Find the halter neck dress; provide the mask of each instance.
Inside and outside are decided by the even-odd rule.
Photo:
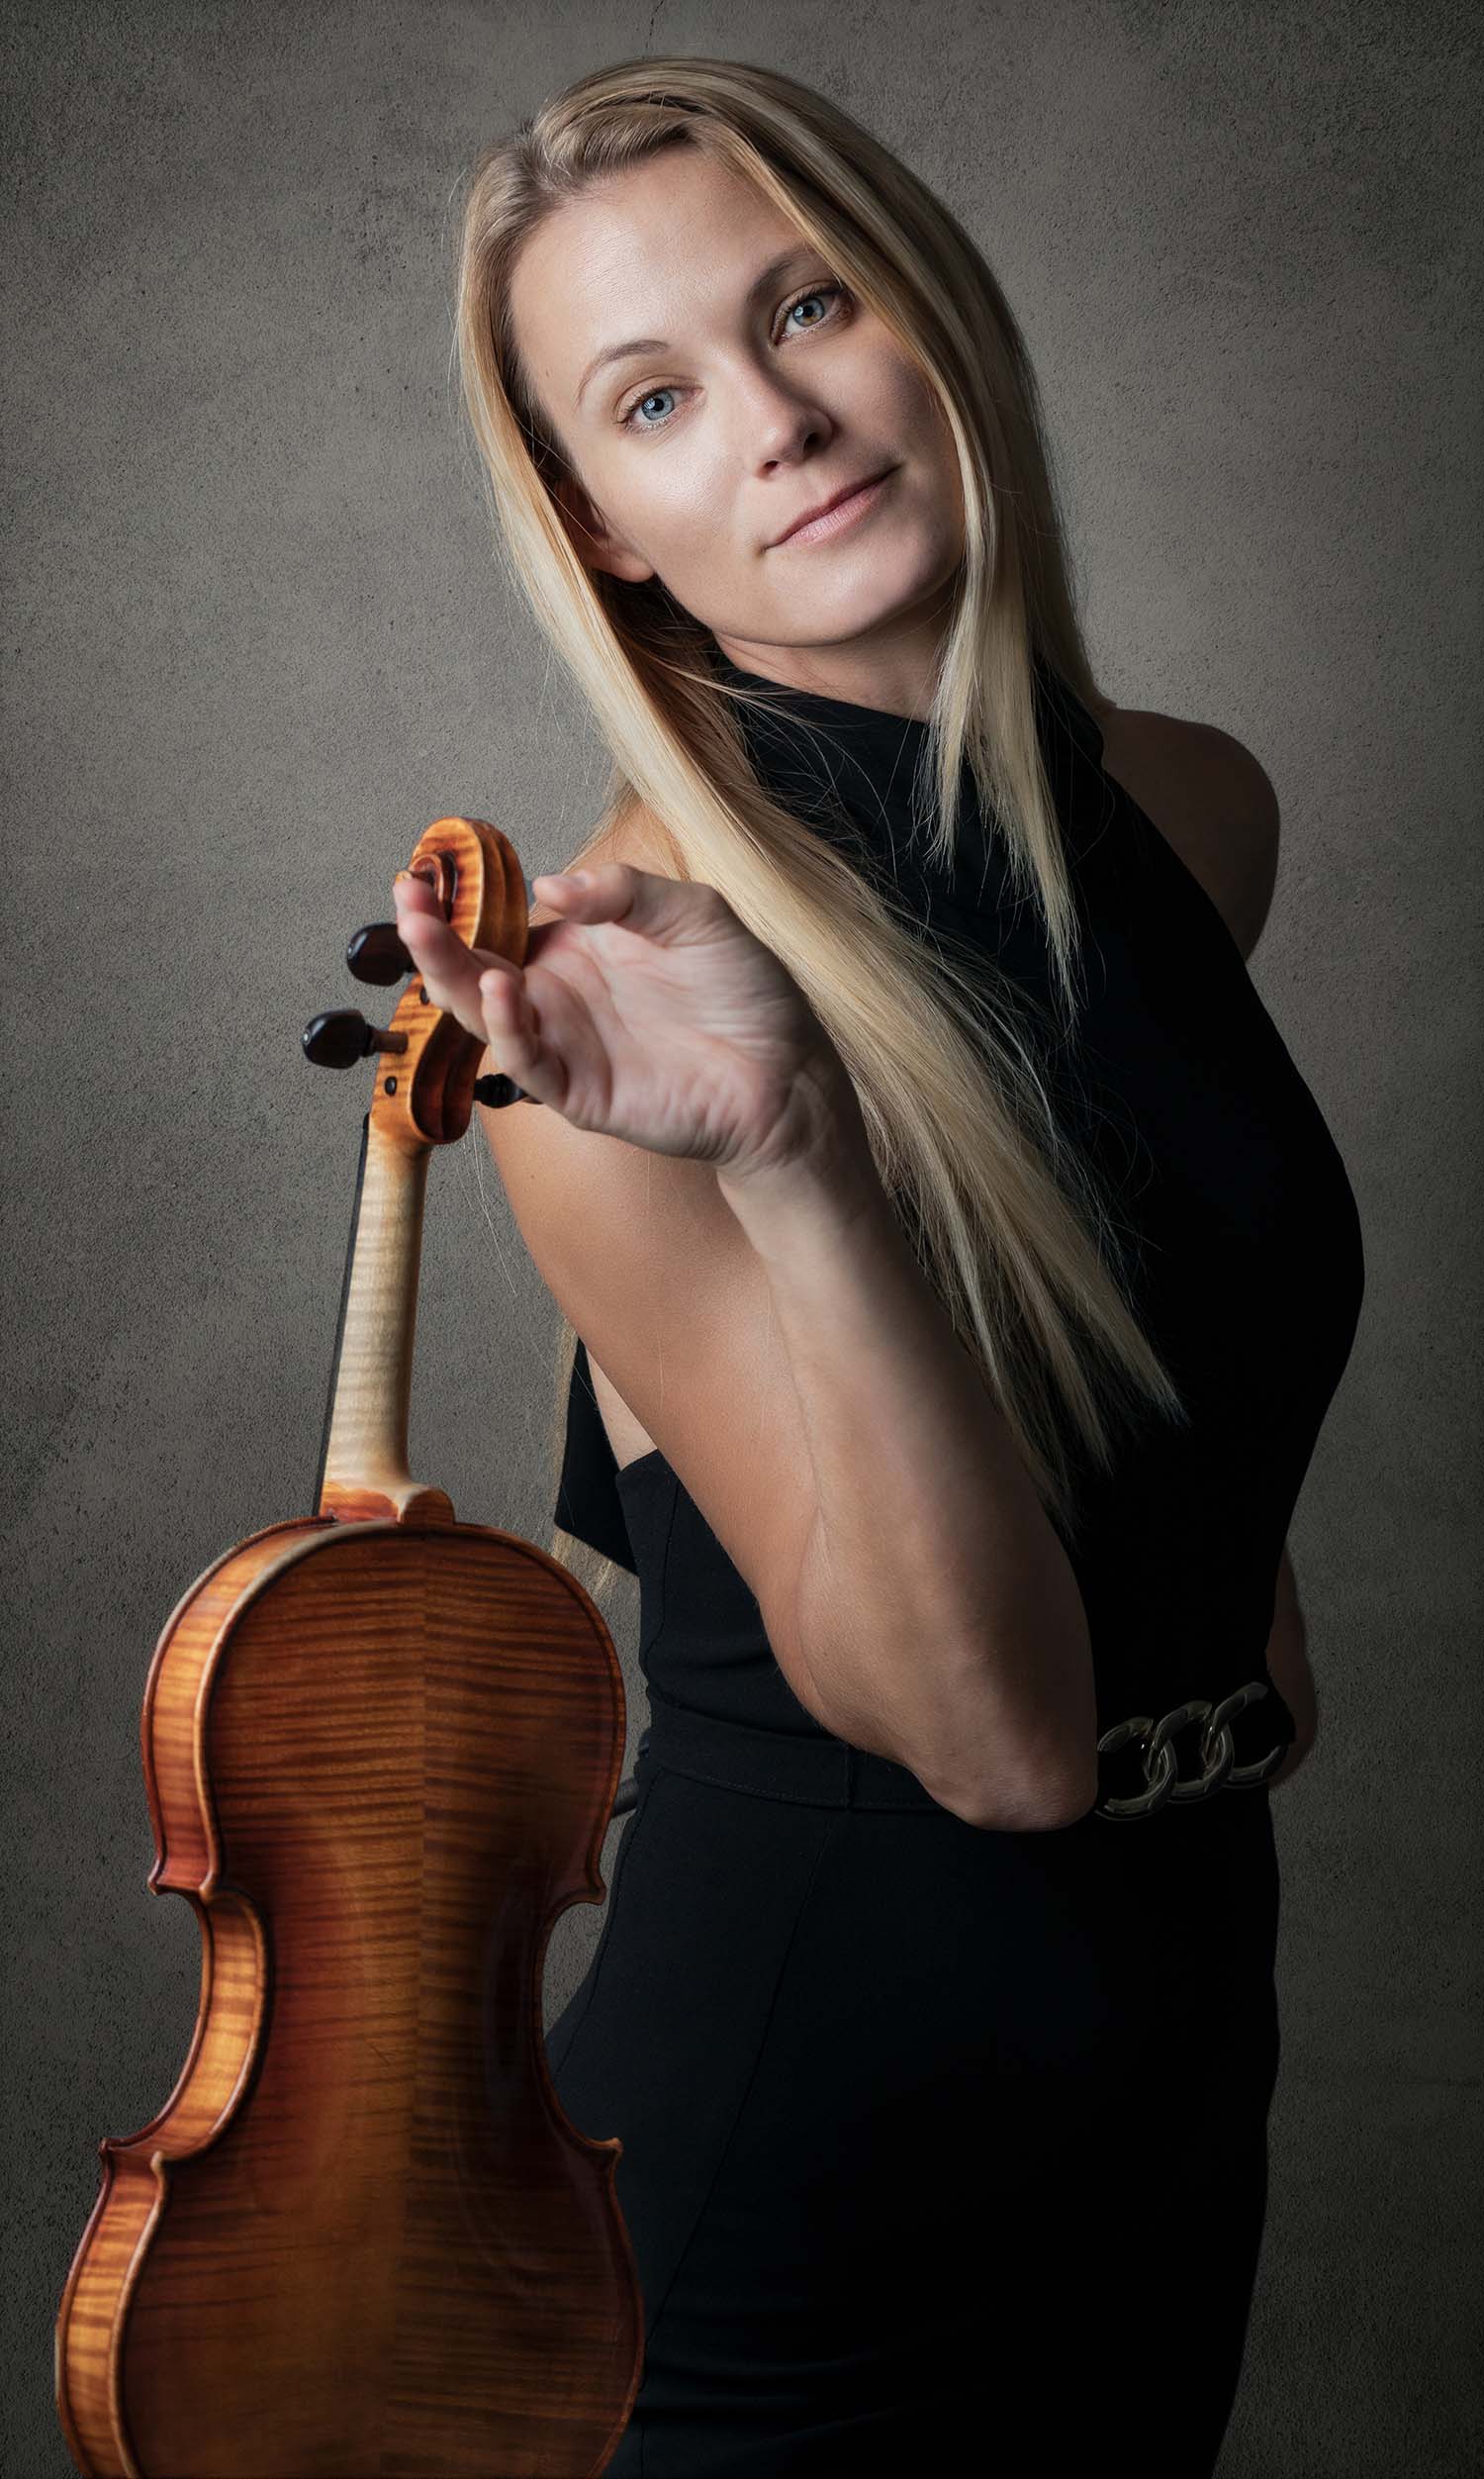
[[[1105,1760],[1099,1807],[1055,1833],[982,1832],[936,1804],[907,1769],[831,1737],[798,1702],[772,1654],[756,1599],[658,1449],[616,1470],[579,1345],[555,1521],[636,1573],[649,1720],[594,1961],[547,2039],[558,2099],[584,2134],[622,2139],[616,2185],[645,2296],[645,2375],[610,2479],[734,2479],[993,2466],[1084,2471],[1117,2440],[1135,2444],[1145,2472],[1193,2479],[1214,2469],[1235,2397],[1266,2210],[1266,2123],[1280,2054],[1274,1973],[1280,1883],[1265,1781],[1253,1777],[1127,1817],[1104,1814],[1104,1795],[1144,1788],[1137,1745]],[[1264,1686],[1232,1720],[1233,1765],[1253,1775],[1296,1727],[1265,1663],[1278,1564],[1305,1473],[1352,1344],[1365,1284],[1359,1215],[1338,1148],[1215,904],[1142,809],[1104,769],[1097,721],[1038,656],[1035,711],[1081,928],[1079,1010],[1068,1041],[1036,906],[1018,896],[967,766],[957,853],[946,868],[925,858],[917,768],[928,725],[716,665],[719,678],[768,702],[739,713],[755,765],[784,805],[896,889],[929,938],[944,930],[1029,1006],[1057,1106],[1111,1198],[1131,1295],[1187,1407],[1182,1424],[1151,1413],[1102,1472],[1079,1466],[1070,1558],[1089,1618],[1100,1736],[1117,1723]],[[1173,1739],[1181,1784],[1200,1772],[1199,1723]]]

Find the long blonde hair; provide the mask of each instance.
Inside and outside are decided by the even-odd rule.
[[[987,263],[952,215],[878,140],[829,100],[767,67],[707,57],[660,57],[607,65],[555,94],[476,163],[463,205],[455,331],[463,391],[509,570],[589,704],[613,760],[604,810],[584,850],[641,812],[676,878],[709,883],[794,976],[856,1083],[877,1168],[955,1328],[1009,1426],[1043,1503],[1067,1540],[1075,1534],[1074,1459],[1109,1467],[1115,1420],[1149,1410],[1183,1419],[1181,1400],[1125,1292],[1115,1220],[1088,1165],[1061,1129],[1014,993],[980,950],[928,945],[907,907],[769,794],[732,707],[747,694],[714,676],[715,640],[655,579],[635,585],[583,563],[553,490],[570,469],[516,350],[510,282],[518,251],[544,219],[603,177],[685,143],[733,168],[789,218],[891,334],[935,394],[960,458],[967,539],[923,748],[934,863],[953,859],[964,759],[1002,840],[1012,885],[1041,906],[1059,1004],[1069,1023],[1077,1006],[1077,927],[1057,810],[1040,749],[1032,665],[1038,656],[1094,713],[1109,709],[1092,676],[1073,602],[1036,380],[1017,323]],[[550,1549],[601,1593],[618,1571],[556,1528]],[[550,1458],[556,1482],[576,1332],[563,1317]]]

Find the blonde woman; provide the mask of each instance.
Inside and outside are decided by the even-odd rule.
[[[1092,2468],[1115,2441],[1169,2479],[1212,2471],[1236,2392],[1265,2210],[1279,1883],[1268,1797],[1313,1743],[1317,1713],[1285,1533],[1357,1321],[1364,1276],[1354,1200],[1333,1140],[1246,970],[1274,883],[1278,816],[1261,765],[1219,727],[1116,708],[1097,691],[1078,625],[1034,377],[1012,313],[976,246],[905,166],[827,99],[752,64],[680,57],[618,63],[556,95],[477,166],[463,221],[457,326],[463,383],[507,560],[612,751],[610,798],[567,873],[540,878],[524,969],[465,948],[415,883],[398,891],[403,933],[433,996],[480,1035],[514,1106],[482,1115],[520,1231],[563,1315],[558,1551],[598,1588],[621,1565],[638,1573],[650,1725],[596,1958],[547,2043],[557,2092],[577,2128],[624,2143],[617,2184],[645,2298],[645,2375],[610,2472],[659,2479]]]

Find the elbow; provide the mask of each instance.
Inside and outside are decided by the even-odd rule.
[[[937,1803],[978,1830],[1006,1832],[1060,1831],[1075,1824],[1092,1810],[1100,1791],[1097,1760],[1079,1748],[1049,1754],[1043,1749],[1035,1759],[1024,1752],[1017,1765],[996,1767],[992,1779],[979,1767],[968,1781],[961,1770],[954,1777],[919,1775]]]
[[[988,1718],[963,1711],[952,1756],[941,1748],[926,1785],[941,1805],[979,1830],[1009,1832],[1055,1831],[1072,1827],[1093,1810],[1100,1793],[1097,1702],[1084,1629],[1081,1642],[1072,1644],[1059,1672],[1054,1672],[1044,1637],[1036,1650],[1040,1691],[1034,1712],[997,1700]]]
[[[1041,1777],[1027,1777],[997,1788],[992,1795],[975,1794],[947,1796],[935,1791],[938,1802],[971,1826],[982,1831],[1009,1832],[1056,1831],[1071,1827],[1092,1811],[1100,1788],[1095,1769],[1077,1768],[1049,1781]]]
[[[935,1678],[925,1663],[906,1669],[894,1643],[865,1686],[857,1669],[855,1693],[845,1697],[839,1683],[851,1673],[834,1646],[807,1645],[792,1604],[788,1628],[768,1624],[775,1655],[800,1703],[824,1729],[855,1747],[880,1755],[911,1771],[938,1806],[980,1831],[1031,1832],[1067,1829],[1091,1812],[1098,1796],[1097,1708],[1085,1624],[1058,1662],[1050,1645],[1041,1608],[1029,1647],[1000,1666],[1011,1677],[996,1676],[977,1638],[967,1656],[944,1656]],[[914,1690],[916,1710],[908,1717],[900,1710],[903,1688]],[[924,1639],[943,1645],[948,1629],[924,1626]],[[896,1694],[892,1711],[877,1678],[883,1673]],[[1031,1692],[1022,1684],[1026,1670],[1035,1672]],[[850,1651],[859,1663],[859,1636]]]

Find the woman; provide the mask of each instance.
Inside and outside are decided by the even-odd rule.
[[[1010,310],[974,243],[905,167],[820,96],[745,63],[670,58],[608,67],[555,98],[479,165],[465,210],[457,325],[467,400],[513,566],[613,752],[610,800],[570,873],[540,878],[524,968],[463,947],[414,881],[397,891],[402,933],[433,998],[488,1042],[487,1065],[545,1107],[484,1114],[520,1230],[576,1345],[557,1521],[638,1573],[651,1724],[596,1958],[547,2042],[556,2091],[576,2128],[623,2140],[616,2184],[645,2297],[644,2382],[609,2471],[660,2479],[1092,2466],[1116,2434],[1152,2473],[1212,2470],[1237,2387],[1265,2206],[1278,1881],[1268,1796],[1313,1741],[1316,1714],[1285,1530],[1358,1318],[1363,1273],[1354,1201],[1333,1141],[1245,970],[1274,880],[1277,816],[1258,763],[1219,729],[1117,710],[1096,691],[1074,612],[1032,371]]]

